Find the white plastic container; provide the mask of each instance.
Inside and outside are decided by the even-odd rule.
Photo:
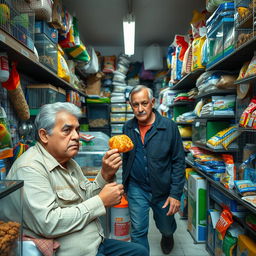
[[[122,198],[121,203],[113,207],[111,207],[111,238],[113,239],[125,241],[130,241],[130,226],[131,226],[129,213],[128,208],[128,204],[127,200],[123,197]]]
[[[0,82],[6,82],[9,78],[9,69],[8,58],[7,53],[3,52],[0,52]]]

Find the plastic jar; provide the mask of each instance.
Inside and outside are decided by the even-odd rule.
[[[0,52],[0,82],[6,82],[9,78],[9,66],[7,53],[3,52]]]
[[[113,207],[111,207],[111,238],[113,239],[125,241],[129,241],[130,239],[130,219],[127,200],[123,197],[122,198],[121,203]]]

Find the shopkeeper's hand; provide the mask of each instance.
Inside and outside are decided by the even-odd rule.
[[[174,198],[170,197],[168,197],[162,208],[166,208],[169,204],[169,209],[166,215],[169,216],[174,214],[179,211],[180,205],[180,201]]]
[[[106,181],[110,181],[114,178],[113,177],[118,170],[119,168],[122,164],[122,159],[120,153],[118,153],[118,149],[113,149],[107,151],[102,160],[102,168],[101,172],[103,177]]]

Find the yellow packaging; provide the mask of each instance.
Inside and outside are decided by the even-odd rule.
[[[192,172],[196,171],[192,168],[186,168],[185,171],[186,178],[188,181],[188,178],[191,173]]]
[[[245,235],[239,235],[238,237],[237,252],[236,256],[245,256],[243,255],[251,256],[255,256],[256,254],[256,244],[252,239]]]
[[[59,77],[68,82],[70,82],[70,72],[66,61],[64,57],[62,56],[61,51],[58,50],[58,55],[57,53],[58,59],[58,66],[57,73],[58,77]]]
[[[206,67],[202,65],[201,58],[201,53],[202,47],[206,39],[206,36],[202,36],[204,37],[199,37],[194,39],[192,43],[192,71],[199,69],[205,68]]]

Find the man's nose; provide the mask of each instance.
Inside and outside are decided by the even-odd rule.
[[[74,130],[72,134],[72,138],[79,140],[80,136],[79,135],[79,131],[75,130]]]
[[[143,111],[143,108],[141,104],[139,104],[138,111],[141,112]]]

